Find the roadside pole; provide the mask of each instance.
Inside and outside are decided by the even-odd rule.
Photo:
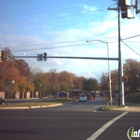
[[[124,102],[124,90],[123,75],[122,61],[121,48],[121,41],[120,26],[120,7],[116,7],[118,8],[108,8],[108,10],[117,10],[118,12],[118,67],[119,71],[118,69],[119,75],[119,104],[118,102],[119,106],[124,106],[125,105]]]

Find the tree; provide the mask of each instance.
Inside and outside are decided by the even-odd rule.
[[[139,78],[140,72],[140,62],[135,61],[137,60],[132,59],[128,59],[124,62],[126,62],[124,65],[124,76],[125,74],[128,78],[128,82],[126,84],[125,82],[125,87],[129,87],[131,93],[132,92],[133,92],[137,90],[140,86],[140,76]]]
[[[42,81],[39,79],[35,79],[33,82],[35,86],[35,91],[40,91],[40,88],[42,84]]]
[[[114,70],[112,71],[111,72],[111,83],[112,91],[117,91],[118,93],[119,89],[119,74],[118,70]]]
[[[19,70],[20,74],[20,75],[30,78],[31,74],[30,67],[29,69],[28,62],[27,64],[24,60],[20,59],[18,60],[16,60],[15,63],[15,67]]]
[[[98,81],[96,79],[92,78],[86,79],[86,77],[83,81],[83,84],[84,90],[89,91],[96,91],[100,90],[100,87]]]
[[[103,73],[100,79],[101,83],[100,84],[102,92],[103,91],[105,91],[109,89],[109,77],[105,74]]]

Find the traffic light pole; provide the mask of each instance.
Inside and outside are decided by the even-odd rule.
[[[119,106],[125,106],[124,99],[124,90],[123,75],[123,69],[122,62],[121,47],[121,41],[120,26],[120,7],[116,7],[118,8],[108,8],[108,10],[117,10],[118,12],[118,64],[119,78]]]
[[[119,106],[125,106],[124,101],[124,89],[123,74],[123,68],[122,61],[121,46],[121,40],[120,25],[120,7],[118,7],[118,48],[119,62],[118,61],[119,65]]]
[[[119,54],[118,52],[119,58],[118,64],[119,66],[119,106],[121,106],[121,101],[122,97],[121,99],[122,84],[121,85],[122,81],[122,75],[121,77],[122,73],[121,69],[122,65],[121,62],[122,64],[121,53],[121,47],[120,36],[121,38],[120,31],[120,11],[118,8],[118,50]]]
[[[68,56],[47,56],[47,60],[49,58],[54,58],[67,59],[89,59],[102,60],[117,60],[118,62],[118,58],[113,58],[109,57],[111,58],[101,57],[82,57]],[[13,56],[16,58],[36,58],[39,56]]]

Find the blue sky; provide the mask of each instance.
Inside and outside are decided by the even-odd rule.
[[[82,0],[78,1],[72,0],[63,0],[59,1],[53,0],[49,1],[45,0],[1,0],[0,3],[1,6],[0,11],[1,18],[0,19],[0,45],[1,49],[8,46],[14,55],[23,55],[23,52],[27,56],[33,55],[34,56],[41,53],[47,52],[48,56],[64,56],[107,57],[107,45],[98,41],[94,41],[87,43],[86,40],[100,40],[105,41],[109,43],[109,53],[110,57],[118,57],[118,45],[117,38],[118,34],[117,27],[118,29],[117,20],[117,12],[107,10],[108,7],[117,7],[116,2],[111,0],[100,0],[96,1],[90,0]],[[108,73],[108,62],[104,60],[89,60],[55,59],[48,59],[46,63],[45,61],[40,62],[35,59],[26,59],[26,60],[32,68],[39,67],[45,72],[49,71],[51,69],[55,68],[58,72],[61,71],[66,70],[80,76],[95,78],[99,80],[102,73]],[[140,21],[139,16],[135,14],[135,19],[121,19],[121,38],[125,38],[133,36],[140,34],[140,27],[139,29]],[[140,36],[125,41],[125,43],[131,47],[134,51],[131,50],[121,42],[122,48],[122,56],[124,60],[131,58],[135,59],[140,61],[140,56],[133,51],[140,53],[139,45],[140,41],[139,42]],[[118,61],[110,61],[110,69],[113,70],[118,68]]]

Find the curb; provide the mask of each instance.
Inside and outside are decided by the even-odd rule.
[[[13,109],[29,109],[42,108],[54,107],[63,105],[61,102],[60,104],[48,105],[41,106],[37,106],[25,107],[0,107],[0,110],[4,110]]]
[[[122,111],[135,112],[140,112],[140,108],[136,107],[132,107],[124,106],[126,107],[122,107],[110,108],[106,108],[102,107],[101,106],[100,111]]]

